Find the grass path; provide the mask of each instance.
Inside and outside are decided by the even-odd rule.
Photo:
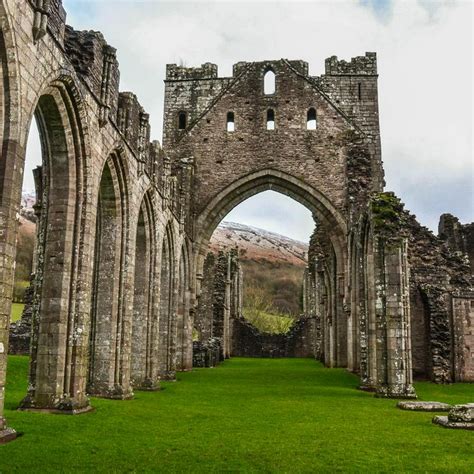
[[[432,414],[404,412],[395,408],[395,401],[376,399],[370,394],[356,390],[357,378],[341,369],[327,369],[309,359],[253,359],[235,358],[214,369],[200,369],[178,375],[178,383],[164,383],[164,391],[154,393],[138,392],[134,401],[93,400],[96,412],[77,417],[16,412],[16,407],[26,388],[27,358],[11,356],[9,362],[6,408],[9,424],[25,434],[17,440],[0,448],[0,472],[48,472],[57,471],[118,472],[145,471],[174,472],[467,472],[474,473],[474,432],[448,430],[431,424]],[[452,403],[474,401],[474,385],[464,384],[441,387],[425,383],[416,385],[422,399],[435,399]]]

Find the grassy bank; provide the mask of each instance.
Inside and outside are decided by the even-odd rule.
[[[280,314],[275,314],[265,311],[261,311],[255,308],[243,307],[243,317],[258,329],[263,332],[274,334],[283,334],[288,332],[294,323],[294,318]]]
[[[14,303],[12,304],[11,317],[11,321],[14,322],[20,319],[24,308],[24,304],[20,303]]]
[[[57,471],[120,472],[143,471],[178,472],[467,472],[474,471],[474,432],[447,430],[431,423],[432,414],[404,412],[395,408],[396,401],[376,399],[370,394],[357,390],[357,377],[341,369],[326,369],[311,359],[233,359],[214,369],[200,369],[178,375],[178,383],[163,383],[164,391],[152,393],[138,392],[132,401],[92,400],[96,412],[75,417],[19,412],[15,410],[26,389],[27,358],[11,356],[9,360],[6,412],[9,424],[25,435],[0,449],[0,472],[48,472]],[[474,401],[474,385],[464,384],[441,386],[424,383],[416,385],[421,398],[456,403]]]

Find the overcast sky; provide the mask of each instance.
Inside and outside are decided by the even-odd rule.
[[[333,55],[345,60],[372,50],[378,54],[380,116],[383,160],[386,173],[387,190],[395,191],[423,224],[436,231],[440,213],[451,212],[465,222],[474,220],[473,188],[474,174],[473,141],[473,14],[471,1],[447,1],[415,0],[403,1],[377,0],[282,2],[226,1],[214,2],[83,0],[63,0],[68,16],[68,23],[79,29],[101,30],[110,44],[117,48],[121,74],[121,89],[135,92],[143,106],[151,115],[152,137],[160,140],[163,105],[163,83],[166,63],[182,63],[193,67],[205,62],[218,63],[220,76],[231,75],[232,64],[241,61],[287,58],[308,60],[312,76],[324,73],[324,59]],[[237,207],[226,219],[258,226],[306,241],[312,229],[311,215],[307,210],[287,197],[267,192],[254,197]],[[29,168],[39,159],[39,146],[33,132],[29,149]],[[28,170],[24,188],[32,188],[32,182]]]

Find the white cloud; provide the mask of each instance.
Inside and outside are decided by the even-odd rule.
[[[287,236],[306,243],[314,229],[314,222],[311,213],[308,209],[291,198],[273,191],[265,191],[244,201],[230,212],[224,220],[230,222],[238,222],[261,228]]]
[[[378,16],[374,10],[355,1],[261,2],[112,2],[83,2],[75,0],[64,0],[69,22],[79,29],[101,30],[110,44],[117,48],[121,66],[122,90],[133,90],[151,116],[153,138],[160,138],[163,106],[163,83],[166,63],[184,63],[195,66],[207,61],[218,63],[220,75],[230,75],[233,62],[280,58],[303,59],[309,62],[312,75],[324,73],[324,59],[333,54],[345,59],[371,51],[378,52],[380,117],[384,163],[388,190],[394,190],[425,225],[435,229],[440,212],[454,212],[464,221],[473,220],[472,85],[472,4],[468,1],[391,1],[389,14]],[[269,214],[277,223],[279,209]]]

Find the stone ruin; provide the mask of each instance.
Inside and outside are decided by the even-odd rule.
[[[473,225],[461,225],[454,216],[442,216],[439,237],[420,225],[393,194],[384,191],[378,112],[378,78],[375,52],[346,61],[330,57],[321,76],[311,76],[306,61],[285,59],[235,63],[231,77],[219,77],[217,65],[207,63],[195,68],[167,65],[163,142],[152,141],[148,115],[133,92],[121,92],[116,51],[98,31],[77,31],[66,25],[66,14],[60,0],[0,0],[0,105],[2,154],[0,173],[0,439],[6,441],[16,436],[3,417],[10,314],[19,209],[28,130],[35,116],[43,145],[43,165],[37,173],[37,239],[32,290],[29,385],[20,409],[61,413],[84,413],[91,409],[89,396],[123,399],[131,398],[136,390],[157,390],[161,380],[174,380],[177,371],[190,370],[193,364],[193,330],[200,334],[202,343],[218,337],[220,357],[269,353],[273,344],[252,333],[238,315],[241,276],[232,257],[219,256],[212,277],[206,269],[209,240],[218,223],[236,204],[268,188],[292,197],[312,211],[316,222],[305,280],[306,339],[296,337],[298,348],[285,347],[284,353],[310,354],[332,367],[345,367],[359,375],[361,387],[383,397],[414,398],[413,377],[424,377],[438,383],[474,381]],[[275,78],[274,90],[263,88],[267,73]],[[232,345],[237,334],[241,334],[242,345]]]

